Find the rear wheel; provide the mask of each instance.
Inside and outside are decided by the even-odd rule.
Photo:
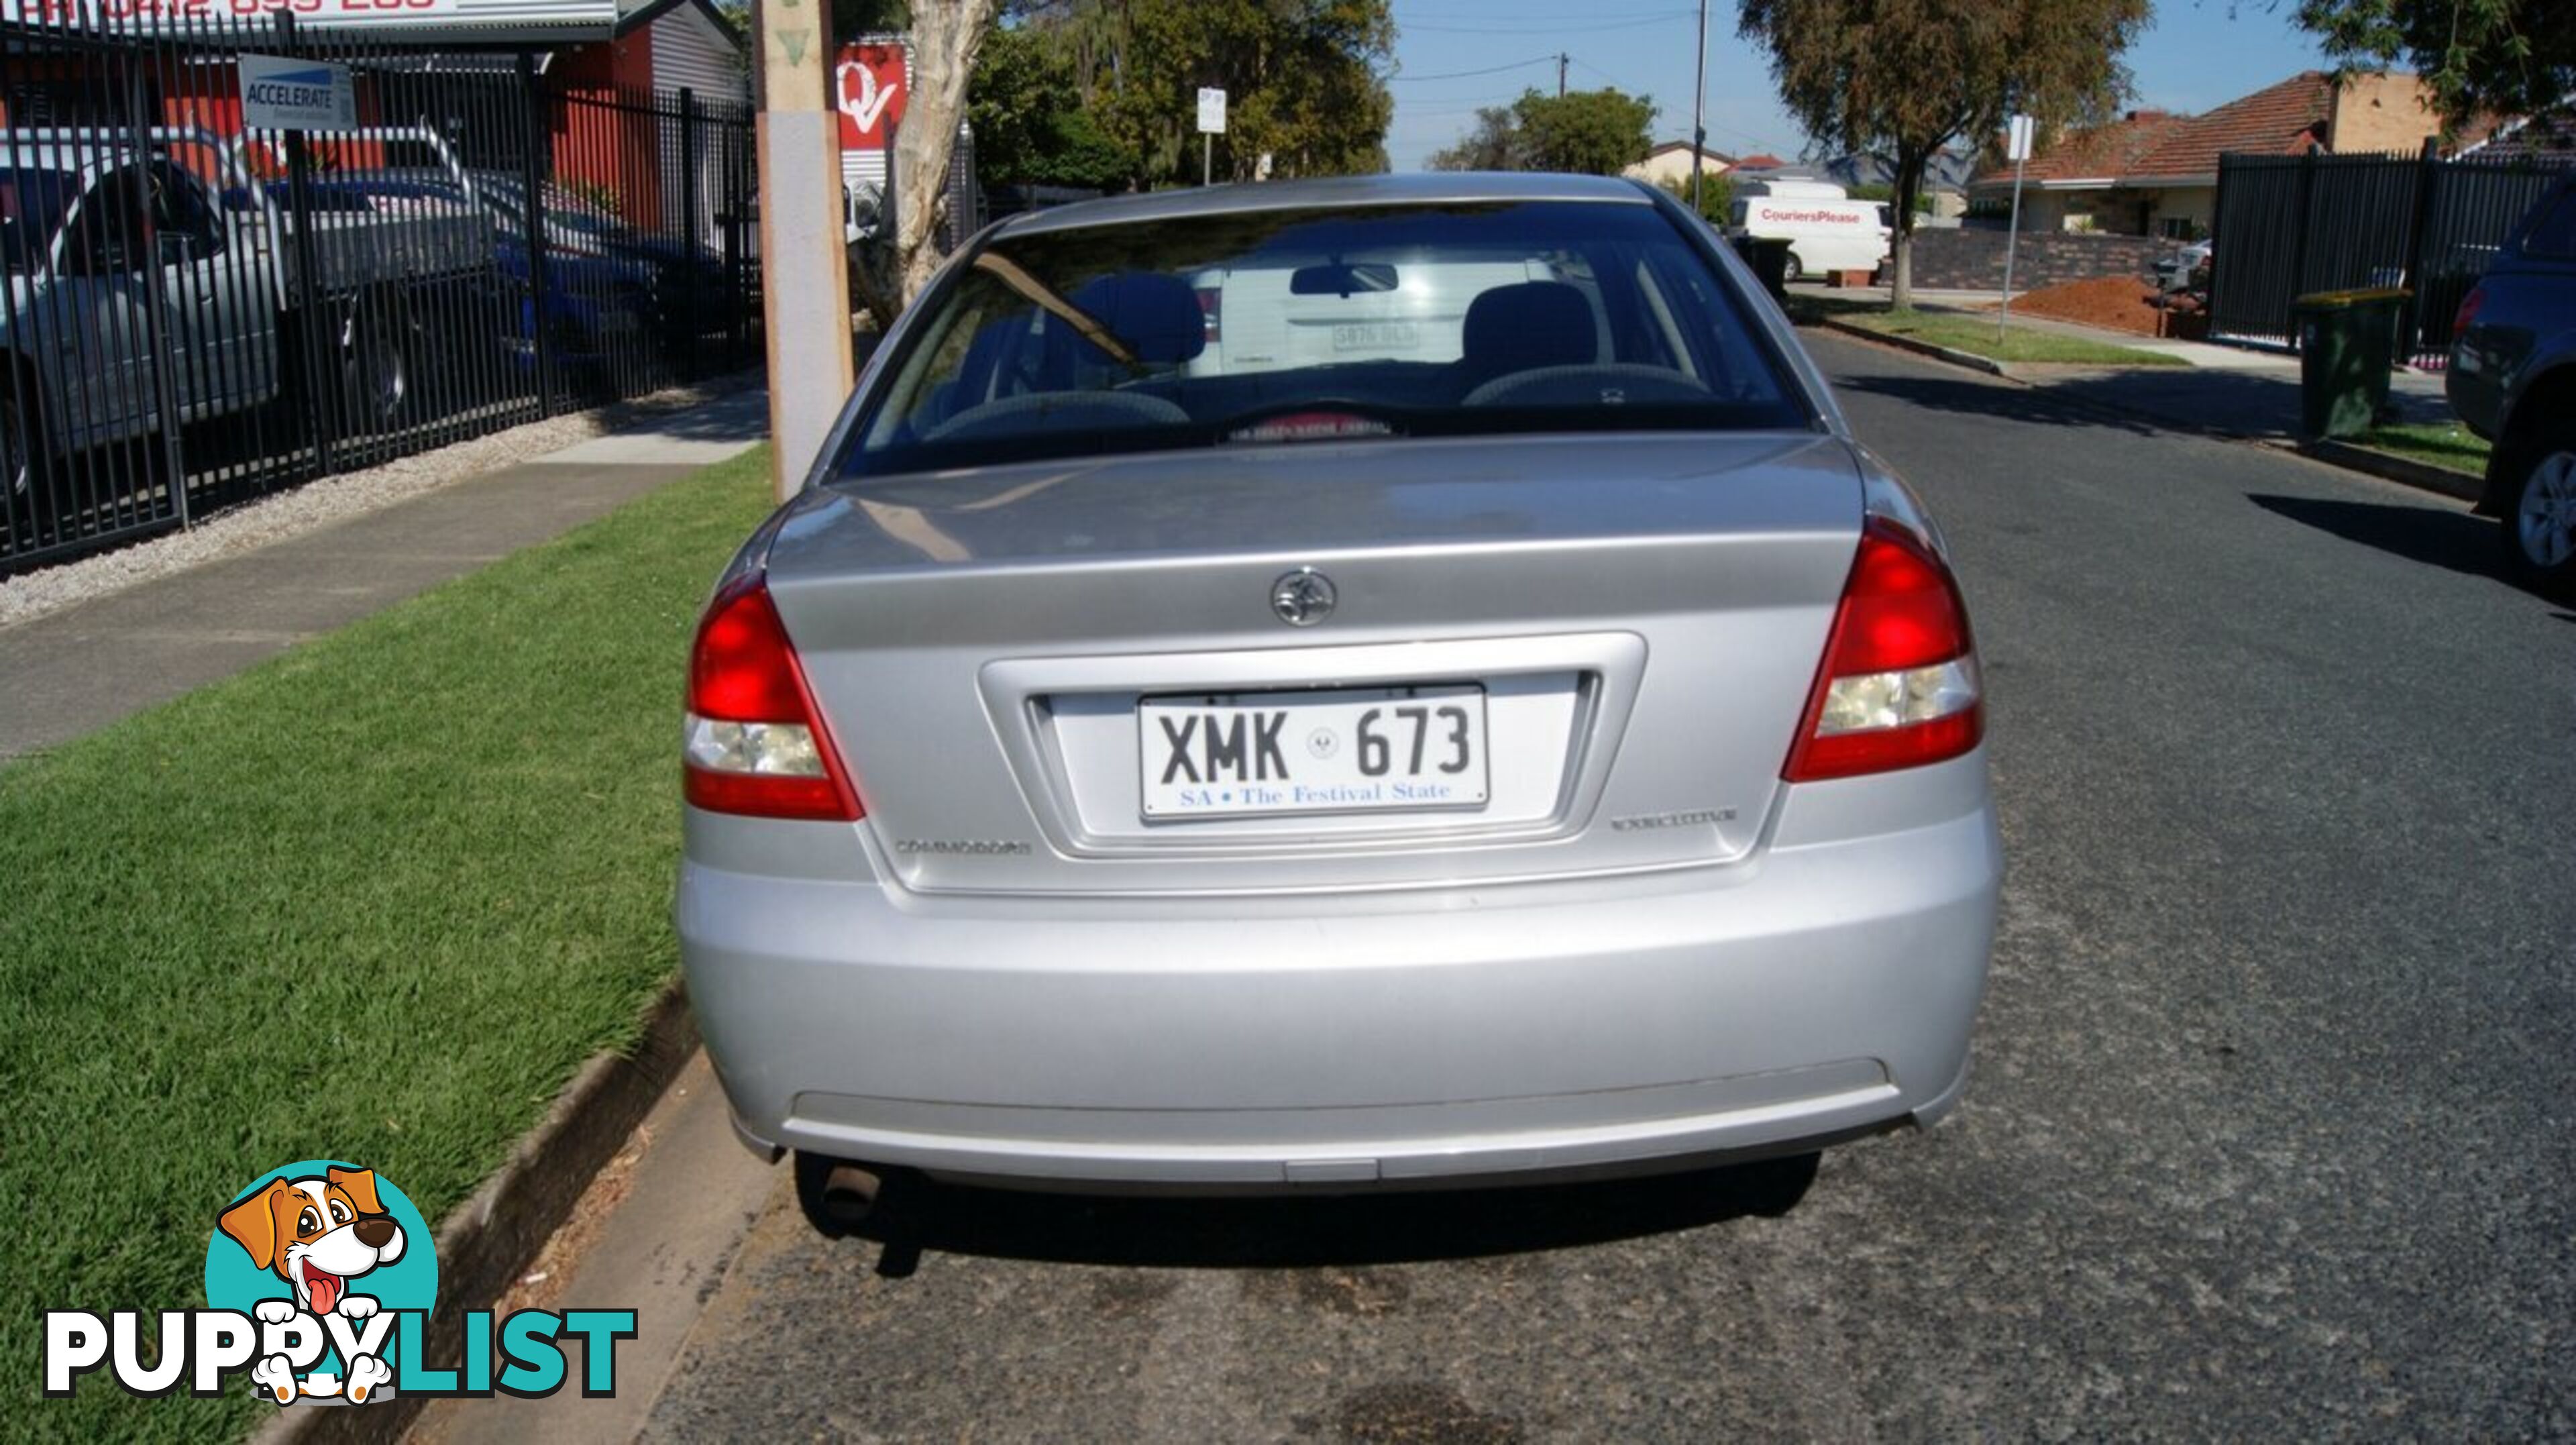
[[[48,444],[36,409],[32,376],[11,387],[5,375],[0,378],[0,422],[0,514],[0,554],[14,555],[59,538],[58,534],[63,513],[63,468],[59,460],[49,460]]]
[[[2507,498],[2503,540],[2508,569],[2519,581],[2562,595],[2576,590],[2576,420],[2553,419],[2542,423],[2531,443],[2515,449],[2514,465],[2518,472]]]
[[[1783,268],[1783,280],[1787,283],[1799,282],[1803,276],[1803,265],[1793,249],[1786,256]]]
[[[402,420],[413,395],[414,326],[405,307],[398,298],[363,295],[353,301],[343,321],[338,338],[344,413],[349,434],[364,435],[391,429]]]
[[[13,389],[0,395],[0,474],[6,477],[6,497],[13,509],[31,495],[38,444],[30,421]]]

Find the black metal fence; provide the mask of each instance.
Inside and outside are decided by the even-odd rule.
[[[2292,301],[2311,292],[2366,286],[2404,286],[2413,292],[2402,322],[2400,355],[2423,367],[2444,365],[2454,312],[2517,222],[2566,164],[2564,158],[2441,159],[2429,149],[2422,155],[2221,156],[2215,207],[2210,328],[2212,337],[2296,346]]]
[[[373,35],[296,27],[292,16],[237,20],[197,16],[121,32],[87,20],[0,21],[0,477],[0,572],[189,520],[283,486],[743,365],[759,356],[753,117],[739,98],[570,88],[545,81],[529,53],[440,53]],[[244,128],[243,55],[347,77],[355,123],[302,132]]]

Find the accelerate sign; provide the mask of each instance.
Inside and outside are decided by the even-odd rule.
[[[161,30],[215,22],[261,19],[272,12],[292,12],[302,26],[337,28],[391,25],[434,28],[541,27],[549,31],[596,28],[603,39],[613,30],[617,17],[617,0],[0,0],[0,21],[103,30]]]
[[[336,131],[357,129],[355,93],[350,69],[345,65],[311,60],[243,53],[238,56],[243,126],[250,129]]]

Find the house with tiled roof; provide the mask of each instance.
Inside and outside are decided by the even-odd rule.
[[[2296,155],[2312,151],[2335,153],[2415,152],[2440,127],[2415,76],[2399,73],[2353,76],[2338,84],[2330,74],[2310,70],[2195,117],[2138,109],[2111,123],[2069,133],[2042,148],[2027,164],[2021,222],[2025,230],[2088,230],[2186,239],[2206,234],[2214,208],[2220,154]],[[2010,202],[2014,176],[2011,164],[1989,163],[1968,184],[1972,209],[1988,213]]]
[[[1642,161],[1624,168],[1621,174],[1661,186],[1688,182],[1696,165],[1702,175],[1711,177],[1724,174],[1736,165],[1735,157],[1702,146],[1696,150],[1689,140],[1673,140],[1656,145]]]

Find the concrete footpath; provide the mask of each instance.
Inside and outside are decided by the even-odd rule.
[[[755,389],[442,487],[365,514],[253,548],[0,630],[0,763],[62,744],[146,708],[233,674],[296,644],[592,520],[642,493],[748,449],[767,434],[766,396]]]

